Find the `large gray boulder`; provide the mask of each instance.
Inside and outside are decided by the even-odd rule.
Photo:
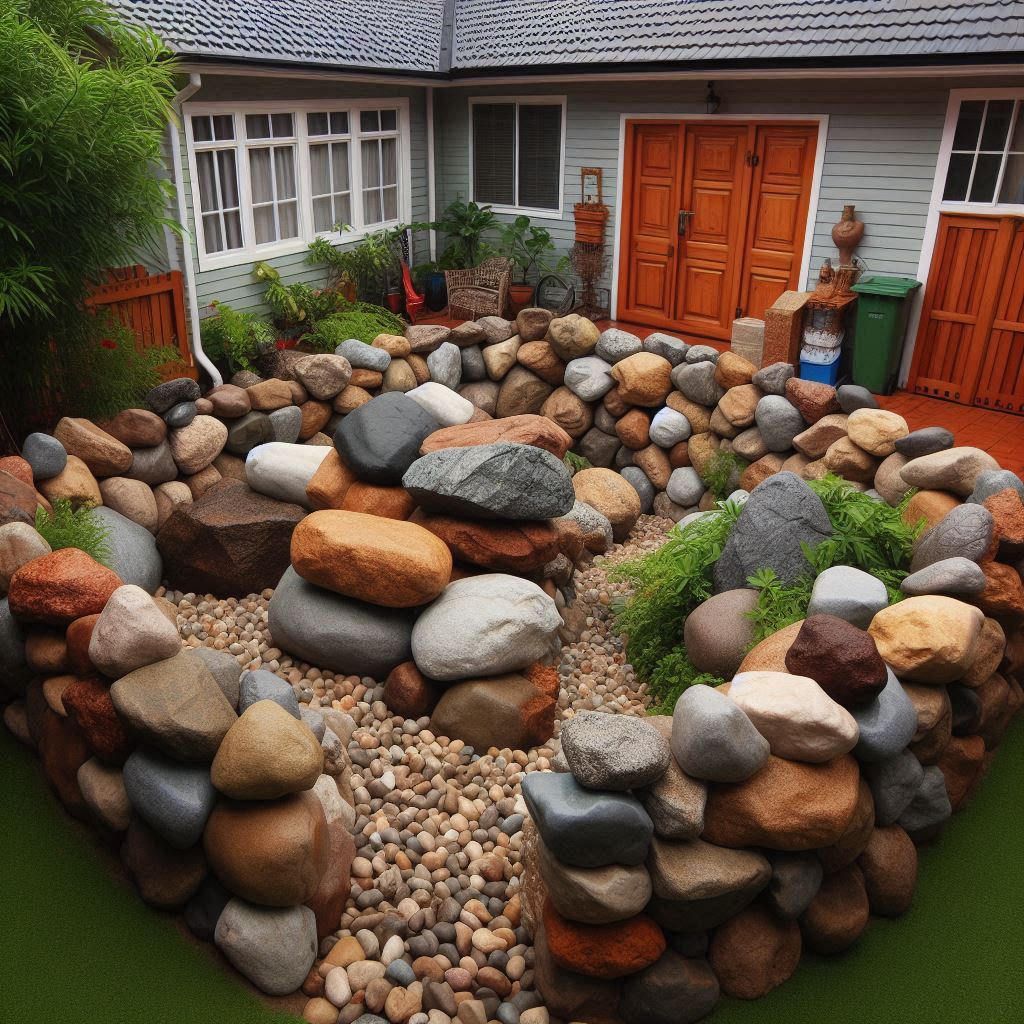
[[[565,723],[560,734],[562,749],[572,774],[587,789],[623,791],[652,784],[662,777],[668,769],[671,758],[668,742],[655,727],[640,717],[585,711]]]
[[[320,668],[382,680],[398,665],[412,659],[411,641],[413,618],[408,612],[375,606],[322,589],[301,578],[290,566],[281,578],[269,605],[269,625],[274,644]]]
[[[716,593],[746,586],[748,577],[761,568],[771,568],[782,582],[791,583],[812,571],[801,545],[806,544],[812,548],[832,535],[832,527],[825,506],[805,482],[791,472],[782,472],[770,477],[754,488],[728,538],[714,569],[714,589]]]
[[[991,513],[983,504],[965,503],[952,509],[929,531],[916,542],[910,568],[911,573],[916,573],[936,563],[955,557],[963,557],[977,563],[984,557],[991,545],[994,527],[994,520]]]
[[[128,757],[123,770],[123,782],[132,807],[159,835],[176,848],[185,849],[198,843],[216,799],[216,792],[211,781],[209,765],[185,764],[151,750],[138,749]]]
[[[317,950],[316,916],[306,905],[283,908],[257,906],[236,897],[228,902],[218,920],[214,937],[215,943],[232,965],[259,989],[270,995],[290,994],[300,987],[316,958]]]
[[[494,573],[462,579],[449,584],[441,595],[421,613],[412,630],[412,656],[421,672],[428,678],[443,681],[453,681],[508,672],[525,667],[557,651],[557,632],[563,622],[554,601],[535,583],[517,576]]]
[[[157,590],[161,583],[163,575],[163,562],[154,536],[143,527],[107,506],[97,506],[92,513],[107,528],[110,557],[105,561],[125,584],[135,584],[151,594]]]
[[[575,498],[572,480],[563,462],[549,452],[535,446],[508,442],[498,442],[490,445],[442,449],[428,453],[411,465],[402,480],[403,485],[421,506],[432,511],[453,515],[487,519],[540,520],[558,517],[571,511]]]

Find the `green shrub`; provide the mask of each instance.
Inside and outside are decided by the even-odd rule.
[[[226,363],[232,373],[242,370],[256,371],[255,360],[260,354],[270,350],[274,345],[276,336],[273,327],[256,313],[239,311],[224,303],[216,301],[212,304],[217,311],[215,316],[204,319],[201,323],[201,342],[204,350],[212,361]]]
[[[733,451],[725,451],[719,450],[714,453],[709,460],[702,477],[709,490],[713,493],[717,501],[725,500],[734,488],[730,485],[732,480],[747,468],[748,463]]]
[[[563,461],[569,470],[571,475],[586,469],[592,468],[592,464],[584,457],[574,452],[570,451],[564,456]]]
[[[402,319],[386,308],[358,301],[318,322],[307,338],[318,352],[333,352],[338,345],[349,339],[357,339],[369,345],[380,334],[391,334],[403,336],[406,325]]]
[[[35,527],[54,551],[66,548],[77,548],[92,556],[96,561],[107,564],[112,554],[109,544],[109,530],[94,514],[91,506],[83,505],[75,510],[68,499],[57,499],[53,504],[52,513],[42,508],[37,509]]]

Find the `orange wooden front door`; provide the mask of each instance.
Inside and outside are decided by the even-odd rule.
[[[728,340],[733,318],[746,315],[760,317],[782,292],[798,285],[818,129],[812,125],[741,122],[627,122],[620,257],[618,318],[720,340]]]
[[[910,376],[910,388],[919,393],[948,398],[961,403],[1024,412],[1024,218],[942,214],[929,273]]]

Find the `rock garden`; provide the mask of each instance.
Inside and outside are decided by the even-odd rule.
[[[862,389],[803,382],[788,363],[757,367],[736,354],[658,334],[646,338],[529,308],[518,315],[342,342],[334,355],[279,351],[263,378],[247,371],[204,394],[191,379],[169,380],[107,422],[65,417],[0,463],[0,686],[6,728],[35,752],[59,801],[107,841],[146,903],[175,912],[260,991],[287,996],[309,1024],[606,1024],[682,1024],[711,1014],[721,994],[755,1000],[791,977],[805,952],[840,953],[877,917],[912,908],[919,844],[933,842],[981,782],[1024,699],[1024,483],[938,426],[914,431]]]

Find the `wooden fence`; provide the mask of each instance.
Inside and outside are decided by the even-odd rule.
[[[160,368],[165,377],[189,376],[198,379],[188,340],[182,273],[178,271],[150,275],[141,264],[108,271],[108,281],[96,287],[86,301],[90,307],[108,307],[122,324],[134,332],[139,350],[161,347],[172,347],[178,351],[178,359]]]

